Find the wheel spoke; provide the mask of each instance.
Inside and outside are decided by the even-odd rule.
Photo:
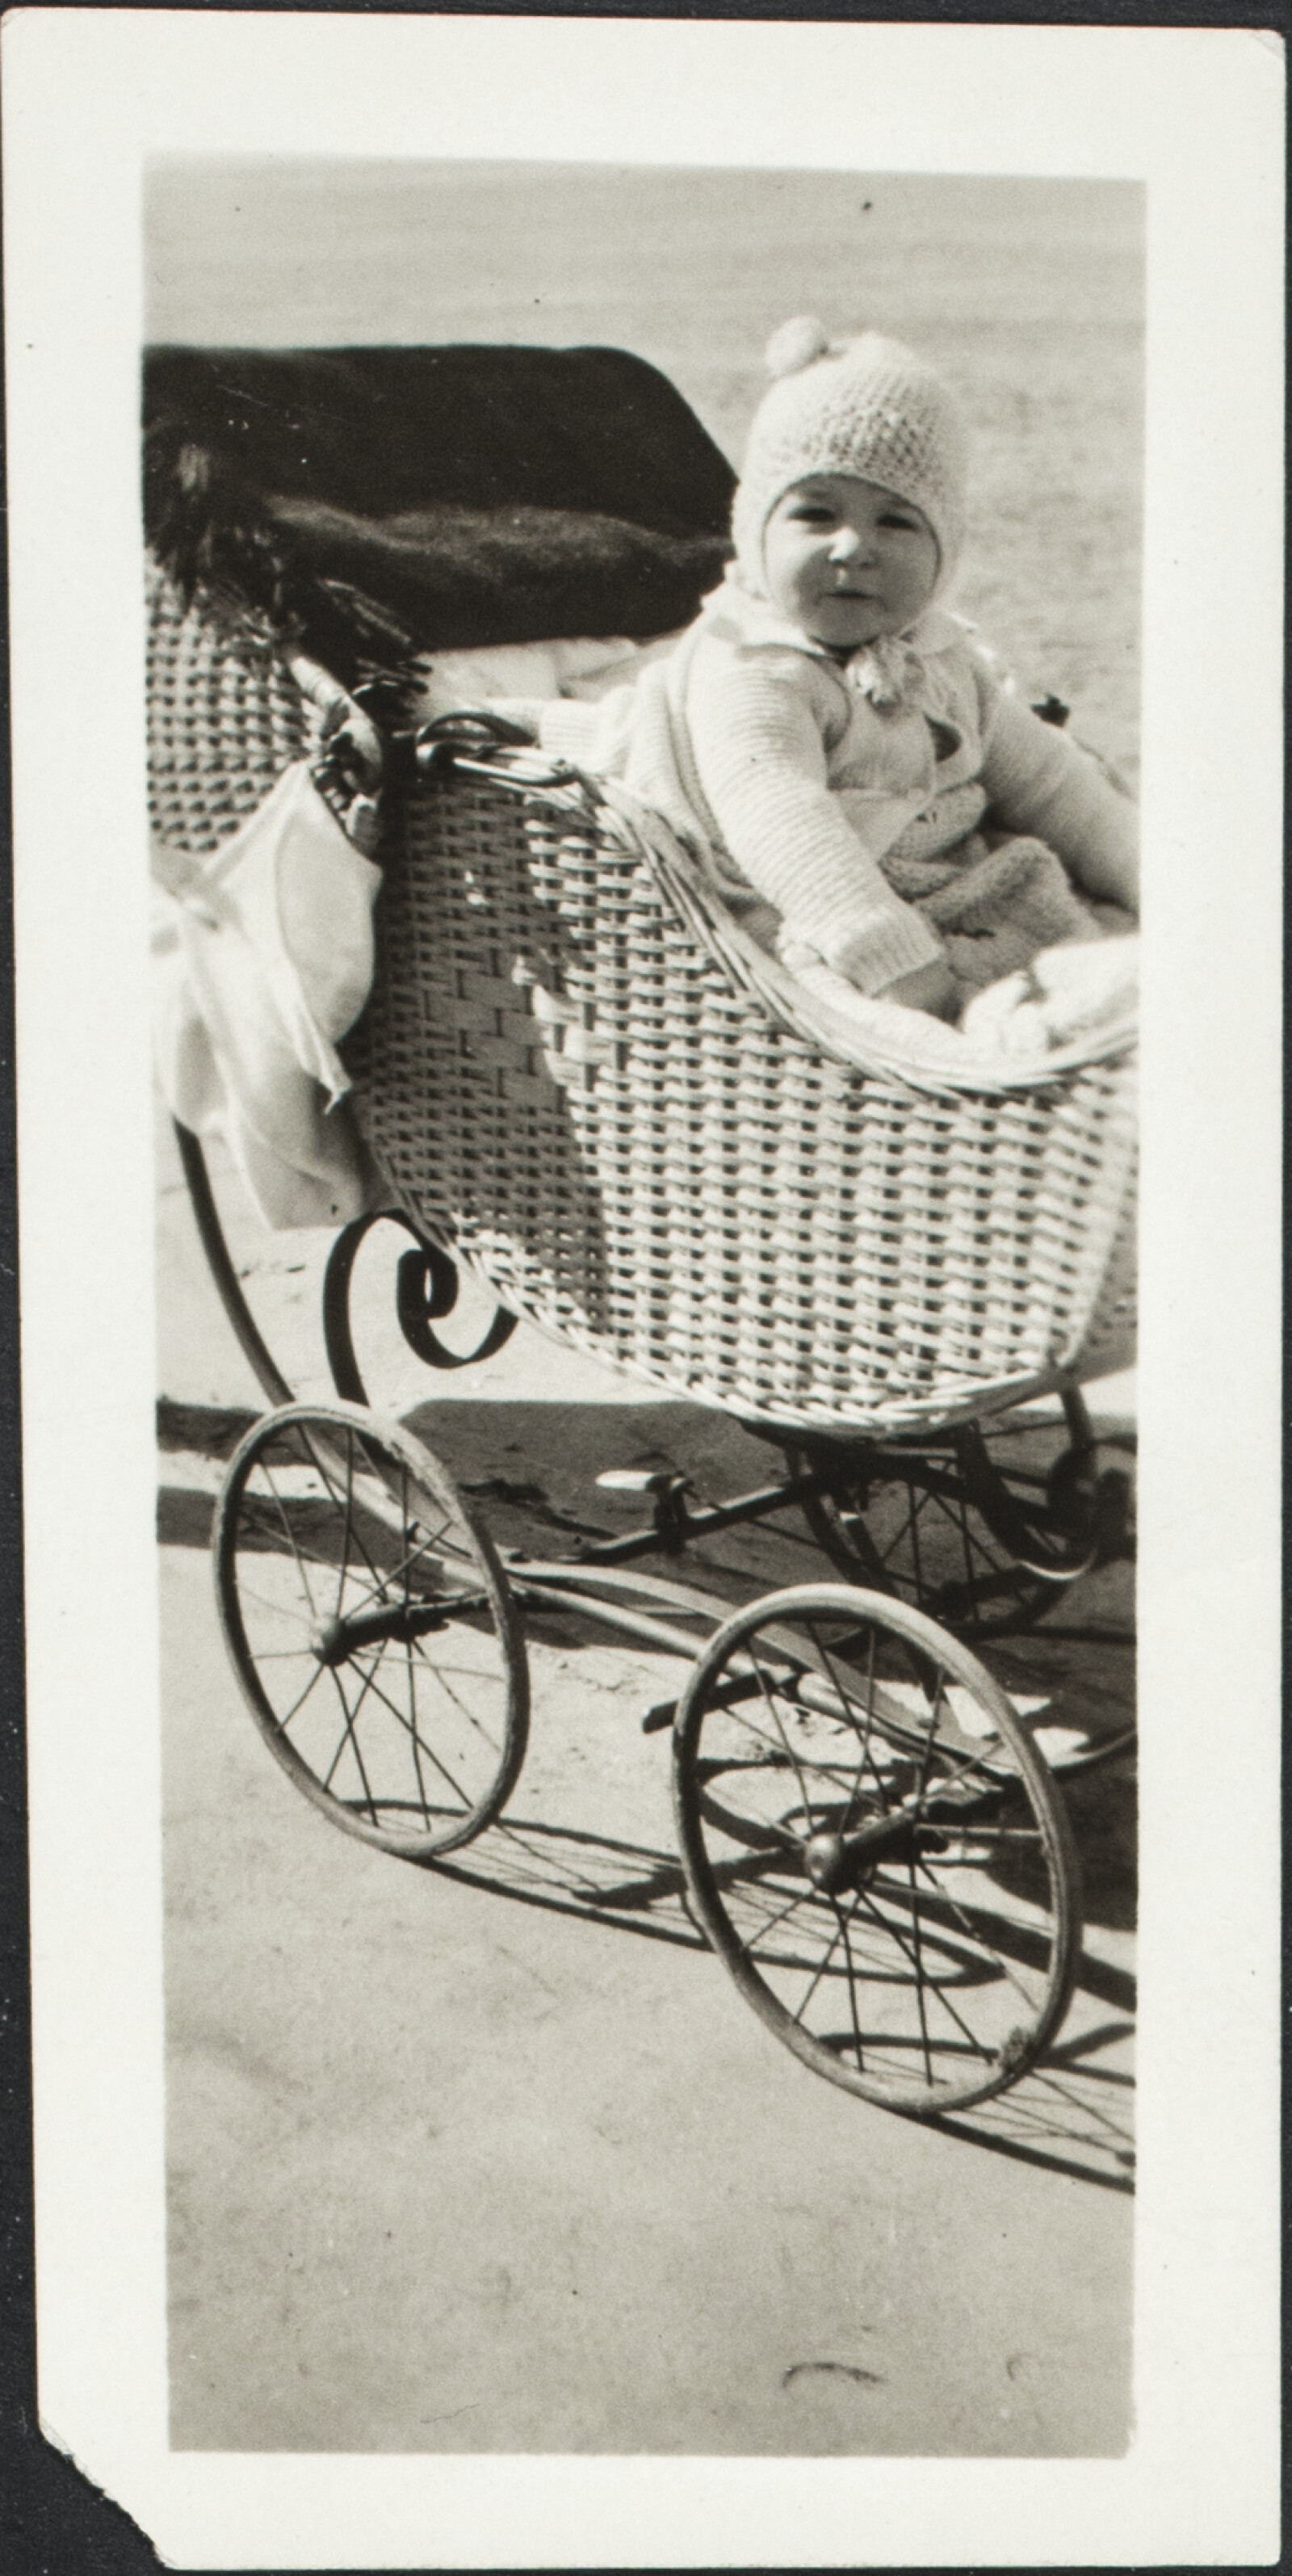
[[[754,1657],[755,1667],[763,1694],[772,1717],[780,1735],[785,1754],[794,1770],[805,1814],[810,1814],[810,1803],[800,1764],[789,1742],[778,1706],[761,1667]]]
[[[915,1890],[914,1857],[907,1863],[911,1903],[915,1980],[922,2052],[926,2071],[926,2080],[931,2087],[934,2080],[930,2050],[926,2006],[919,1913]]]
[[[354,1755],[372,1822],[376,1824],[378,1820],[376,1803],[373,1798],[342,1686],[336,1668],[330,1668],[345,1721],[345,1727]],[[364,1694],[360,1691],[360,1702]]]
[[[324,1789],[329,1789],[343,1755],[348,1741],[352,1742],[362,1777],[363,1768],[352,1729],[370,1684],[371,1676],[363,1676],[353,1712],[349,1711],[339,1679],[333,1667],[343,1705],[347,1707],[347,1724],[328,1769],[321,1782]]]
[[[805,1627],[826,1667],[829,1680],[849,1713],[848,1722],[852,1724],[854,1736],[860,1735],[861,1751],[848,1802],[839,1830],[847,1831],[855,1811],[865,1764],[873,1718],[875,1631],[870,1628],[865,1730],[859,1730],[852,1715],[853,1699],[851,1688],[840,1680],[830,1657],[830,1650],[821,1643],[818,1627],[814,1621],[805,1621]],[[876,1774],[876,1784],[882,1808],[887,1809],[887,1800],[882,1784]]]
[[[335,1506],[337,1496],[327,1460],[306,1432],[302,1431],[301,1440],[310,1464],[319,1477],[328,1496]],[[375,1583],[380,1584],[380,1577],[356,1525],[354,1535],[359,1551]],[[353,1426],[346,1422],[344,1426],[348,1454],[352,1462]]]
[[[843,1932],[843,1923],[840,1917],[828,1947],[815,1972],[806,1993],[792,2017],[795,2022],[801,2022],[804,2013],[829,1965],[830,1961],[839,1945]]]
[[[861,1739],[861,1747],[854,1791],[850,1798],[846,1821],[850,1823],[859,1794],[863,1769],[870,1756],[870,1745],[875,1721],[874,1700],[877,1635],[872,1622],[868,1636],[865,1725]],[[872,1764],[876,1792],[882,1812],[887,1812],[889,1804],[887,1790],[877,1765]]]
[[[347,1520],[371,1580],[371,1589],[350,1602],[351,1614],[389,1595],[392,1586],[403,1580],[403,1599],[408,1600],[407,1569],[438,1542],[453,1525],[452,1513],[444,1514],[433,1534],[421,1537],[390,1572],[379,1570],[363,1540],[357,1522]],[[302,1441],[311,1462],[334,1502],[338,1499],[325,1456],[305,1434]],[[407,1536],[411,1517],[407,1504],[408,1474],[406,1463],[401,1460],[401,1528]],[[354,1426],[347,1422],[343,1425],[346,1435],[352,1472]],[[384,1479],[370,1466],[373,1480],[389,1498]],[[373,1518],[384,1518],[375,1500],[368,1507]]]
[[[753,1938],[743,1944],[746,1955],[753,1957],[756,1944],[767,1939],[769,1934],[804,1904],[813,1901],[817,1896],[818,1892],[809,1881],[783,1906],[774,1914],[760,1923]]]
[[[372,1691],[400,1725],[408,1730],[423,1752],[448,1784],[461,1805],[466,1806],[469,1802],[462,1785],[447,1768],[434,1749],[421,1735],[416,1725],[412,1725],[395,1703],[376,1681],[374,1664],[373,1674],[369,1677]]]
[[[497,1741],[482,1724],[475,1712],[461,1695],[453,1690],[448,1677],[456,1669],[437,1662],[423,1655],[421,1659],[434,1675],[447,1697],[465,1720],[480,1736],[492,1753],[498,1754],[501,1749]],[[409,1660],[411,1668],[413,1652],[421,1653],[420,1641],[409,1641]],[[469,1668],[457,1668],[465,1678],[469,1673]]]
[[[308,1600],[312,1616],[316,1616],[316,1605],[303,1559],[297,1544],[290,1520],[274,1482],[272,1472],[267,1460],[263,1464],[263,1471],[275,1504]]]
[[[421,1743],[416,1721],[416,1692],[414,1676],[412,1642],[405,1644],[406,1676],[408,1690],[410,1747],[422,1816],[428,1820],[430,1815],[422,1764]]]
[[[937,1688],[931,1705],[922,1753],[916,1791],[917,1805],[922,1805],[937,1728],[938,1710],[942,1700],[945,1678],[944,1673],[939,1669],[937,1680]]]
[[[919,1866],[940,1900],[953,1914],[966,1936],[987,1949],[1002,1976],[1007,1979],[1030,2009],[1034,2002],[1034,1996],[1015,1974],[1008,1961],[991,1940],[984,1926],[972,1922],[956,1898],[941,1885],[925,1860],[921,1858]]]
[[[334,1616],[339,1619],[342,1611],[346,1576],[348,1569],[353,1517],[353,1433],[347,1430],[346,1447],[346,1481],[343,1535]]]
[[[849,1923],[856,1910],[856,1899],[847,1917],[841,1917],[840,1922],[843,1938],[850,2011],[853,2025],[858,2068],[863,2069],[865,2065],[865,2051],[858,2010],[855,1967],[849,1935]]]
[[[981,1640],[1015,1631],[1043,1616],[1056,1599],[1056,1586],[1072,1580],[1083,1568],[1073,1559],[1074,1538],[1052,1498],[1057,1467],[1043,1475],[1013,1454],[1023,1429],[1054,1438],[1054,1424],[1009,1425],[989,1441],[975,1427],[914,1448],[906,1461],[861,1450],[854,1478],[845,1471],[824,1495],[806,1499],[803,1508],[813,1533],[842,1571],[940,1619],[956,1634]]]
[[[264,1419],[238,1451],[215,1512],[216,1579],[225,1634],[243,1690],[263,1736],[299,1790],[346,1832],[413,1859],[457,1848],[493,1821],[517,1776],[528,1730],[528,1683],[519,1635],[509,1613],[506,1580],[488,1538],[475,1530],[447,1475],[403,1426],[381,1424],[347,1405],[290,1405]],[[277,1666],[294,1661],[302,1672],[279,1676]],[[372,1633],[354,1638],[353,1623],[366,1620]]]
[[[726,1712],[756,1743],[764,1747],[771,1760],[772,1767],[793,1767],[792,1758],[784,1744],[783,1739],[779,1742],[773,1737],[764,1733],[754,1722],[743,1705],[731,1704]]]
[[[418,1540],[389,1572],[376,1575],[373,1587],[350,1602],[350,1614],[354,1615],[370,1606],[391,1598],[393,1586],[403,1583],[402,1602],[406,1607],[410,1598],[408,1570],[438,1546],[445,1532],[452,1527],[452,1519],[445,1517],[435,1532]]]
[[[1083,2118],[1090,2118],[1113,2138],[1125,2139],[1128,2134],[1125,2125],[1103,2110],[1085,2087],[1079,2092],[1064,2082],[1048,2068],[1036,2070],[1035,2082]]]
[[[294,1530],[288,1530],[288,1544],[285,1549],[279,1535],[280,1521],[277,1513],[270,1515],[264,1496],[247,1494],[244,1498],[246,1522],[240,1543],[246,1553],[252,1556],[272,1555],[279,1558],[290,1556],[295,1562],[315,1567],[322,1575],[333,1572],[334,1560],[311,1549]],[[303,1612],[298,1614],[305,1620],[310,1615]],[[254,1517],[259,1511],[264,1517]]]
[[[1031,2064],[1059,2019],[1075,1966],[1076,1918],[1069,1879],[1071,1845],[1047,1770],[1028,1761],[1019,1721],[970,1652],[910,1608],[808,1585],[732,1614],[683,1694],[674,1739],[674,1783],[680,1842],[694,1913],[754,2008],[807,2065],[863,2097],[923,2116],[958,2109],[1000,2092]],[[752,1727],[733,1701],[733,1677],[752,1668],[757,1686]],[[965,1745],[965,1729],[991,1725],[986,1741]]]
[[[307,1630],[312,1623],[305,1613],[291,1608],[254,1589],[244,1580],[239,1581],[240,1597],[253,1601],[277,1617],[288,1620]],[[303,1647],[292,1651],[307,1652],[309,1647]]]
[[[988,2059],[991,2054],[980,2042],[951,2002],[943,1987],[935,1981],[925,1981],[914,1946],[906,1941],[895,1925],[880,1915],[867,1892],[862,1890],[862,1901],[878,1927],[892,1940],[907,1959],[915,1975],[917,1996],[922,2000],[928,1983],[941,2005],[963,2035],[972,2052],[980,2058]]]
[[[324,1667],[316,1661],[314,1670],[310,1678],[291,1706],[282,1717],[275,1720],[281,1731],[285,1731],[310,1695],[321,1675]]]

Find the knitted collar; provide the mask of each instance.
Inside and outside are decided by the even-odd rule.
[[[927,609],[903,636],[879,638],[873,646],[859,646],[844,662],[771,604],[745,589],[734,565],[728,565],[721,585],[702,602],[702,619],[707,623],[736,626],[741,644],[795,649],[828,665],[848,687],[868,697],[880,712],[897,712],[921,704],[926,693],[926,662],[933,656],[964,644],[969,624],[937,605]]]

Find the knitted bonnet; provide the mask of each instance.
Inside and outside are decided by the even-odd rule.
[[[880,485],[921,509],[939,546],[938,594],[950,583],[964,542],[966,442],[963,420],[951,391],[931,366],[906,346],[873,332],[832,345],[816,319],[804,318],[784,324],[767,343],[766,362],[774,381],[756,413],[733,506],[733,530],[739,574],[746,589],[765,597],[763,538],[768,518],[787,489],[814,473],[837,473]]]

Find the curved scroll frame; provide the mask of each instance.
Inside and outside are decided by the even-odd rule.
[[[450,1256],[421,1235],[404,1212],[392,1209],[371,1212],[351,1221],[338,1233],[328,1260],[323,1286],[322,1321],[328,1363],[338,1396],[366,1406],[369,1402],[355,1354],[349,1311],[349,1294],[356,1255],[373,1225],[383,1222],[399,1224],[413,1239],[414,1249],[401,1255],[396,1268],[396,1313],[405,1342],[426,1365],[445,1371],[485,1361],[501,1349],[514,1331],[517,1318],[501,1306],[477,1347],[466,1353],[453,1352],[436,1335],[432,1324],[452,1312],[458,1296],[459,1272]]]
[[[479,1345],[467,1354],[454,1352],[435,1334],[432,1323],[452,1313],[460,1288],[457,1266],[444,1250],[427,1242],[402,1211],[392,1209],[368,1213],[343,1227],[332,1244],[323,1281],[322,1325],[329,1368],[339,1397],[366,1406],[369,1402],[355,1354],[349,1315],[349,1292],[356,1254],[372,1225],[385,1221],[399,1224],[413,1237],[414,1249],[401,1255],[396,1270],[396,1311],[402,1334],[415,1355],[427,1365],[444,1371],[490,1359],[511,1337],[517,1318],[500,1306]],[[222,1226],[201,1141],[195,1132],[173,1121],[185,1181],[204,1255],[228,1322],[271,1407],[293,1402],[296,1393],[275,1361],[249,1308]]]

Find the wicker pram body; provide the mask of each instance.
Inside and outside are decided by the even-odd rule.
[[[601,1358],[752,1420],[822,1433],[917,1434],[1125,1364],[1132,1350],[1135,1162],[1134,1063],[1130,1046],[1047,1077],[970,1086],[863,1072],[776,1020],[675,902],[647,843],[589,781],[522,794],[474,774],[416,775],[410,767],[387,790],[374,993],[346,1048],[361,1123],[398,1208],[491,1285],[502,1304]],[[194,852],[214,848],[308,745],[308,718],[290,674],[271,648],[190,608],[155,578],[149,618],[150,765],[155,827],[166,841]]]

